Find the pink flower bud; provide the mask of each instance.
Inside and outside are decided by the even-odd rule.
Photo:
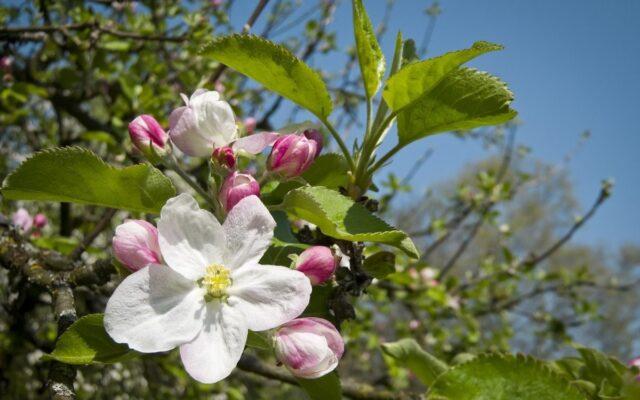
[[[39,213],[34,216],[33,221],[34,226],[38,229],[42,229],[43,228],[47,225],[48,221],[47,217],[43,214]]]
[[[316,142],[317,144],[316,156],[320,153],[323,147],[323,143],[324,139],[322,134],[316,129],[306,129],[303,133],[303,135],[307,138]]]
[[[640,369],[640,357],[637,357],[637,358],[630,360],[628,364],[630,367],[634,367],[634,366]],[[640,374],[638,374],[636,378],[637,381],[640,382]]]
[[[247,134],[253,134],[255,131],[257,125],[257,121],[256,118],[252,117],[248,117],[243,121]]]
[[[411,330],[415,330],[419,328],[420,324],[419,320],[413,319],[409,322],[409,329]]]
[[[334,254],[330,248],[323,246],[313,246],[303,251],[299,256],[296,262],[296,269],[306,275],[313,285],[322,284],[331,278],[337,267],[338,263],[338,259]]]
[[[329,322],[320,318],[309,317],[295,319],[281,326],[274,335],[275,341],[275,353],[278,360],[285,365],[290,372],[295,376],[307,379],[315,379],[327,374],[335,369],[344,352],[344,342],[336,328]]]
[[[162,260],[159,246],[157,229],[151,224],[143,220],[127,220],[116,228],[115,235],[113,239],[113,250],[116,258],[130,270],[135,271],[145,267],[150,264],[160,263]]]
[[[6,73],[11,73],[12,70],[13,58],[9,56],[3,56],[1,57],[0,58],[0,70],[4,71]]]
[[[234,152],[232,148],[227,146],[215,148],[212,154],[212,160],[215,165],[220,166],[224,168],[233,169],[236,164],[236,158]]]
[[[131,139],[136,148],[146,156],[149,158],[153,156],[152,147],[156,154],[162,155],[165,151],[165,146],[168,140],[169,136],[162,128],[158,122],[151,115],[142,115],[135,118],[128,126]]]
[[[219,194],[219,199],[222,205],[227,212],[231,210],[239,201],[246,197],[253,195],[259,196],[260,192],[260,187],[257,181],[250,175],[237,172],[239,171],[235,171],[226,177]]]
[[[291,134],[282,136],[275,141],[271,153],[267,162],[267,168],[272,172],[277,173],[286,178],[290,178],[298,176],[308,169],[313,161],[319,153],[319,148],[322,144],[317,142],[315,138],[309,138],[304,135]]]
[[[33,223],[33,220],[28,211],[23,208],[21,208],[12,214],[12,221],[13,225],[14,225],[20,229],[25,232],[29,231],[32,227]]]

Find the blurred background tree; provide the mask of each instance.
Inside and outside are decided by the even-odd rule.
[[[379,344],[408,336],[449,362],[456,354],[496,350],[525,351],[545,358],[568,352],[573,341],[596,347],[626,360],[630,357],[640,324],[640,296],[633,286],[640,278],[640,246],[630,243],[614,249],[572,244],[569,240],[611,195],[611,183],[604,182],[591,207],[584,209],[576,202],[569,173],[571,153],[560,166],[537,160],[518,141],[516,124],[459,134],[461,140],[475,140],[485,144],[487,159],[464,166],[456,178],[429,187],[408,185],[416,171],[429,163],[429,148],[404,177],[391,173],[379,184],[378,208],[412,236],[424,254],[417,264],[400,258],[389,281],[375,281],[357,307],[357,318],[342,325],[348,349],[340,368],[344,376],[380,387],[420,387],[419,383],[380,351]],[[126,165],[141,160],[129,141],[125,125],[139,114],[153,114],[166,126],[168,113],[181,102],[178,93],[190,93],[197,87],[214,88],[223,94],[247,129],[255,118],[256,130],[273,130],[306,117],[299,110],[200,53],[201,46],[215,36],[235,31],[227,13],[242,12],[247,23],[241,28],[284,44],[305,61],[319,54],[341,54],[345,66],[334,70],[317,65],[340,107],[335,125],[345,137],[361,126],[362,95],[353,48],[338,48],[332,22],[338,1],[253,1],[250,8],[245,1],[44,1],[2,2],[0,35],[2,79],[0,91],[0,179],[32,153],[54,146],[80,146],[89,148],[113,165]],[[219,392],[232,399],[299,398],[300,391],[242,365],[229,379],[212,386],[195,383],[178,367],[176,354],[146,356],[126,363],[80,368],[76,387],[79,398],[198,398]],[[55,320],[51,312],[51,296],[14,270],[0,269],[0,391],[4,398],[43,398],[49,365],[39,357],[51,350],[55,339]],[[128,215],[95,207],[75,207],[65,203],[54,205],[17,204],[2,200],[3,225],[19,205],[47,215],[50,224],[30,240],[38,249],[49,249],[89,261],[109,252],[113,228]],[[114,284],[76,288],[78,314],[101,312]],[[424,37],[413,47],[418,56],[424,58],[442,8],[435,1],[426,8]],[[395,1],[387,1],[377,30],[384,37]],[[206,180],[206,163],[188,159],[192,173]],[[261,19],[260,31],[253,27]]]

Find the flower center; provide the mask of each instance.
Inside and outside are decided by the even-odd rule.
[[[212,264],[207,267],[205,274],[202,280],[202,284],[207,292],[206,297],[208,301],[214,299],[221,299],[226,298],[226,289],[230,286],[232,282],[229,269],[219,264]]]

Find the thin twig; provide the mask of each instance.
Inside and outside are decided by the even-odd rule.
[[[244,24],[242,32],[244,33],[248,33],[255,22],[266,6],[269,0],[261,0],[256,6],[246,23]],[[205,81],[205,85],[214,85],[220,78],[227,68],[226,64],[219,64],[219,65],[211,76]]]
[[[99,34],[107,34],[121,38],[143,41],[172,42],[183,42],[189,38],[185,35],[176,37],[174,36],[148,35],[132,32],[121,31],[100,25],[96,22],[91,22],[78,24],[37,26],[19,27],[10,27],[0,28],[0,40],[40,41],[44,41],[53,33],[65,33],[69,31],[73,31],[90,30]]]
[[[573,237],[573,236],[589,219],[593,217],[599,208],[610,196],[610,189],[606,186],[601,189],[595,202],[584,216],[578,219],[566,233],[557,241],[546,250],[538,255],[531,253],[523,263],[528,266],[532,266],[537,264],[549,257],[553,254]]]
[[[438,279],[443,279],[451,270],[455,265],[457,261],[464,253],[478,233],[484,223],[487,216],[493,208],[497,201],[493,199],[488,199],[481,209],[478,219],[473,225],[467,236],[462,242],[454,254],[443,267],[439,274]],[[504,155],[496,176],[496,186],[501,184],[505,177],[511,163],[514,149],[516,128],[510,130],[505,148]]]
[[[111,220],[118,210],[114,209],[108,209],[103,215],[96,225],[94,229],[90,233],[84,237],[83,241],[74,249],[70,255],[70,257],[73,261],[79,259],[83,252],[90,246],[100,233],[106,229],[110,224]]]
[[[382,390],[365,384],[356,384],[344,382],[341,384],[343,394],[350,399],[361,400],[392,400],[396,399],[401,400],[418,399],[418,395],[408,393]],[[238,368],[244,371],[254,373],[263,377],[275,380],[296,386],[300,386],[298,380],[282,369],[262,363],[259,359],[250,355],[243,355],[238,364]]]

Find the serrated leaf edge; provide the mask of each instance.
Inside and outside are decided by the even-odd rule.
[[[548,377],[565,387],[566,393],[583,397],[583,393],[572,385],[569,381],[556,372],[550,367],[544,361],[522,353],[512,354],[508,353],[488,352],[476,355],[473,359],[451,367],[437,378],[433,385],[429,389],[427,392],[427,399],[429,399],[429,395],[432,387],[436,385],[440,379],[442,379],[449,373],[476,363],[495,359],[508,360],[514,361],[526,364],[534,365],[538,368]],[[431,398],[433,400],[435,400],[439,398]]]
[[[216,38],[201,46],[199,53],[201,54],[209,50],[213,50],[215,46],[221,43],[232,40],[246,40],[244,39],[254,40],[272,48],[291,63],[299,65],[310,72],[325,89],[325,92],[322,94],[328,108],[327,110],[324,109],[325,103],[321,106],[323,110],[323,115],[316,115],[320,118],[323,119],[329,116],[333,109],[333,104],[326,85],[319,72],[314,69],[297,57],[288,49],[284,46],[273,42],[261,36],[243,33],[234,33],[236,34],[227,35]]]

